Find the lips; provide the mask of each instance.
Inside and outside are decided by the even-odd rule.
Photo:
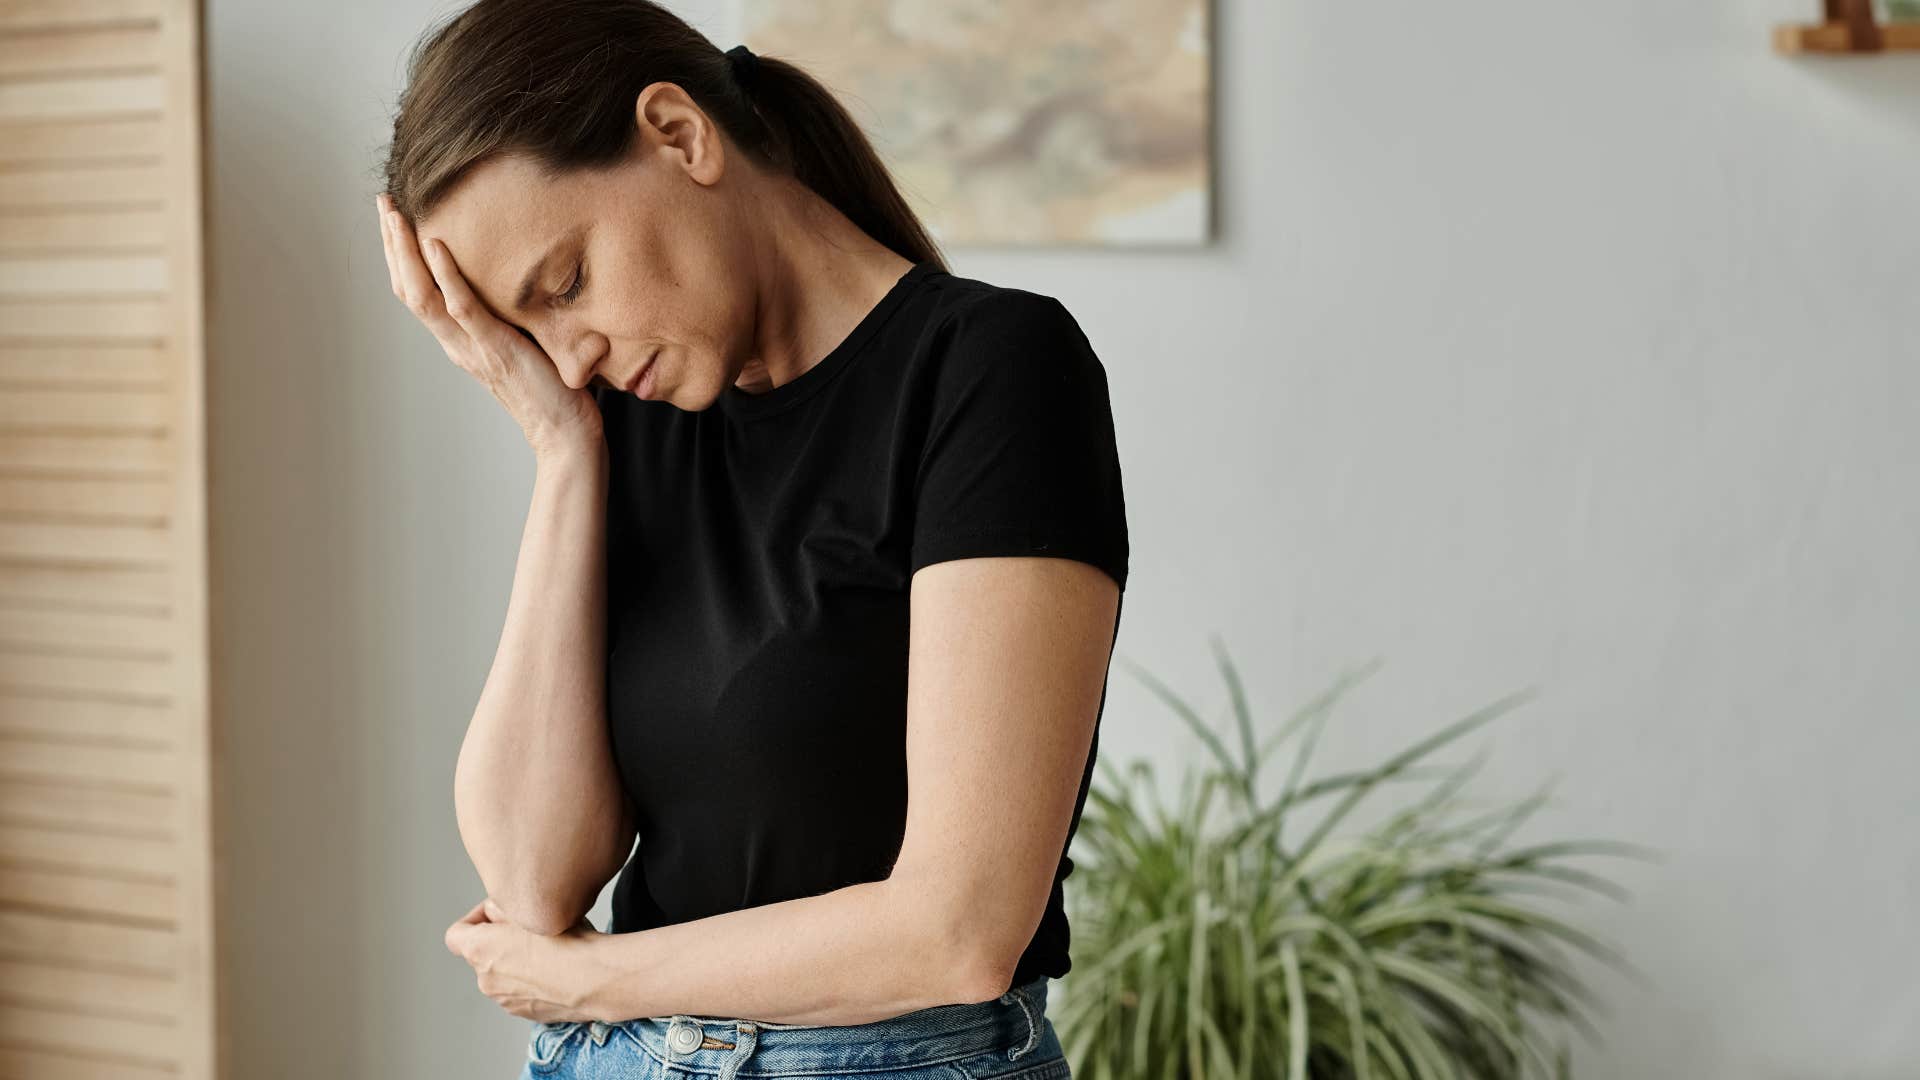
[[[646,360],[627,383],[620,385],[619,389],[630,394],[635,392],[644,378],[652,363],[654,358],[657,354],[657,350]]]

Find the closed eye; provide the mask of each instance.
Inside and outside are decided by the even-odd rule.
[[[576,266],[574,282],[566,291],[557,298],[561,304],[572,304],[577,300],[584,286],[585,279],[584,274],[584,260]]]

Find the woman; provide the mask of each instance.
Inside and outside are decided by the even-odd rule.
[[[526,1075],[649,1076],[680,1070],[898,1078],[1067,1077],[1067,1062],[1045,1011],[1047,984],[1070,966],[1061,887],[1090,775],[1129,557],[1123,497],[1104,368],[1057,299],[950,274],[853,120],[820,84],[793,65],[714,45],[647,0],[482,0],[427,37],[412,59],[378,207],[394,292],[515,418],[536,455],[536,479],[499,650],[459,754],[454,787],[458,828],[488,894],[445,935],[493,1000],[534,1024]],[[598,932],[585,915],[615,873],[610,931]]]

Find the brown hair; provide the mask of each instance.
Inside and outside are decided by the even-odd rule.
[[[827,201],[870,236],[904,258],[947,265],[859,126],[826,87],[799,67],[775,57],[761,56],[748,86],[735,79],[730,57],[684,21],[651,0],[479,0],[421,38],[414,48],[384,167],[385,189],[403,214],[416,221],[432,210],[470,169],[498,154],[523,153],[546,175],[614,164],[625,156],[635,135],[632,109],[641,89],[659,80],[679,84],[757,163],[793,177]]]

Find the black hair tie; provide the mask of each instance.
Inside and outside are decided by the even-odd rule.
[[[750,95],[755,87],[760,69],[759,58],[744,44],[740,44],[726,51],[735,81]]]

